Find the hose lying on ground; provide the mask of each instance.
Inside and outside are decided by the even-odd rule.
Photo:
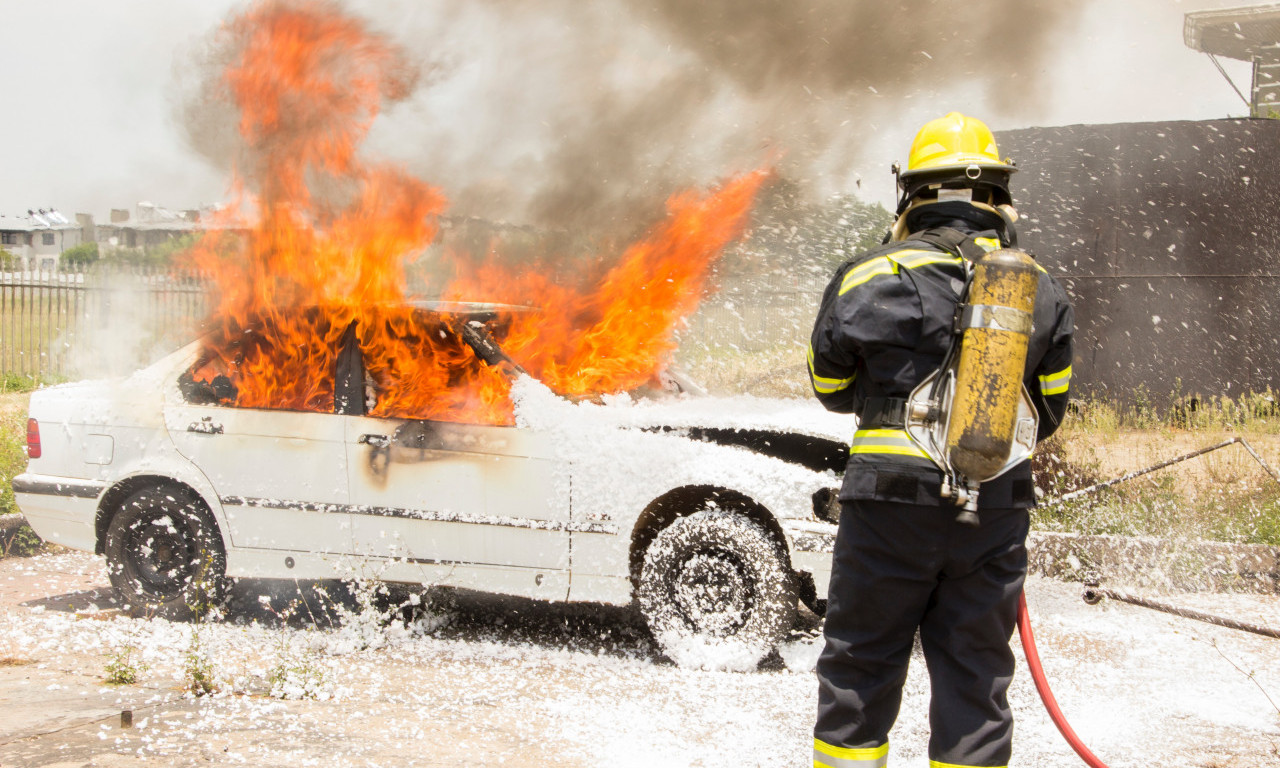
[[[1017,622],[1020,636],[1029,669],[1037,690],[1053,722],[1076,753],[1092,768],[1108,768],[1105,764],[1086,747],[1066,720],[1047,682],[1036,646],[1023,593],[1019,595]],[[1275,638],[1280,638],[1280,630],[1216,616],[1134,596],[1089,584],[1082,596],[1086,603],[1095,604],[1105,597],[1195,620]]]
[[[1076,753],[1092,768],[1106,768],[1108,767],[1087,748],[1079,738],[1066,720],[1046,680],[1037,650],[1026,607],[1025,593],[1021,593],[1019,597],[1017,621],[1020,637],[1029,669],[1037,690],[1053,722]]]
[[[1144,598],[1090,584],[1086,588],[1082,598],[1090,605],[1096,604],[1104,597],[1194,620],[1274,638],[1280,638],[1280,630],[1264,626],[1221,617]]]
[[[1076,753],[1092,768],[1108,768],[1083,743],[1066,720],[1046,680],[1035,643],[1026,605],[1024,592],[1019,597],[1017,624],[1028,666],[1037,690],[1053,722]],[[1088,604],[1096,604],[1103,596],[1188,618],[1271,637],[1280,637],[1280,631],[1172,606],[1102,588],[1093,583],[1086,590],[1083,597]],[[1267,464],[1254,448],[1243,438],[1235,437],[1221,443],[1198,450],[1128,473],[1118,478],[1100,483],[1044,501],[1046,506],[1063,503],[1079,497],[1234,444],[1240,444],[1264,469],[1279,484],[1280,473]]]

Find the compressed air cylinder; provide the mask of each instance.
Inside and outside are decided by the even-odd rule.
[[[946,439],[948,463],[970,483],[979,483],[999,475],[1009,457],[1013,443],[1039,276],[1036,264],[1027,253],[1014,249],[999,249],[977,259],[968,304],[961,318],[962,337]]]

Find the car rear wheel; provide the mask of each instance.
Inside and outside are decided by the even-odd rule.
[[[143,489],[127,499],[108,527],[104,548],[111,582],[121,599],[127,604],[165,618],[183,620],[199,617],[222,599],[225,591],[225,554],[219,533],[209,513],[188,491],[172,486]]]
[[[666,655],[682,667],[752,670],[790,630],[796,616],[797,584],[782,547],[762,527],[741,515],[719,510],[703,510],[675,521],[657,535],[646,553],[638,593],[640,608],[654,637]]]

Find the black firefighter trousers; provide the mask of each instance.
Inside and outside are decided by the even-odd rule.
[[[1026,570],[1025,541],[1030,520],[1026,509],[983,509],[978,528],[955,523],[955,506],[923,506],[877,501],[846,501],[843,505],[836,542],[825,627],[825,646],[817,664],[819,699],[815,736],[815,763],[843,768],[875,768],[886,764],[888,733],[898,713],[915,634],[918,628],[931,684],[929,757],[933,766],[1007,766],[1011,753],[1012,715],[1005,696],[1015,668],[1010,642]]]

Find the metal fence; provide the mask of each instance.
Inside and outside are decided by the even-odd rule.
[[[0,377],[17,376],[45,381],[128,374],[196,336],[209,308],[210,282],[197,276],[176,274],[164,268],[96,267],[80,272],[0,272]],[[787,346],[805,346],[825,279],[787,276],[729,286],[707,297],[679,335],[682,342],[706,348],[752,353]]]
[[[99,266],[85,272],[0,272],[0,376],[17,376],[44,380],[124,374],[193,337],[207,310],[207,283],[202,279],[161,269]]]

